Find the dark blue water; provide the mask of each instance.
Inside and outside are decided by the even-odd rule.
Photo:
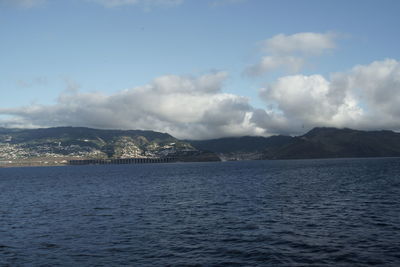
[[[366,266],[373,265],[400,266],[400,159],[358,159],[206,163],[84,166],[0,169],[0,266],[144,266],[187,265],[210,266]]]

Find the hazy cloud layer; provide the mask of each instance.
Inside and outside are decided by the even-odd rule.
[[[247,74],[251,76],[259,76],[265,73],[278,69],[282,69],[290,73],[294,73],[298,72],[302,68],[305,63],[304,59],[299,57],[289,56],[265,56],[258,63],[254,65],[249,67],[246,71]]]
[[[266,55],[261,58],[259,62],[247,68],[245,72],[247,75],[254,76],[259,76],[274,70],[279,69],[291,73],[299,72],[301,68],[305,65],[306,59],[311,56],[317,56],[336,47],[335,42],[336,35],[328,33],[326,34],[307,32],[290,35],[279,34],[261,42],[261,49]]]
[[[108,8],[118,7],[123,6],[135,6],[135,5],[144,7],[148,8],[153,7],[161,7],[176,6],[182,3],[185,0],[80,0],[82,1],[96,3]],[[50,0],[0,0],[0,5],[4,5],[17,7],[22,8],[31,8],[39,6],[49,1]]]
[[[302,33],[298,33],[291,35],[280,34],[273,36],[273,37],[262,42],[263,49],[267,52],[274,54],[290,54],[294,53],[309,54],[319,54],[336,47],[334,40],[335,35],[330,33],[323,34],[319,33],[307,32]]]
[[[42,76],[40,77],[36,77],[32,79],[27,80],[21,79],[17,80],[16,83],[19,86],[17,87],[26,88],[37,86],[43,86],[47,85],[47,78]]]
[[[212,0],[210,4],[211,6],[216,7],[225,6],[227,5],[238,4],[246,2],[248,0]]]
[[[106,7],[115,7],[124,6],[135,5],[139,5],[147,7],[162,6],[174,6],[183,3],[183,0],[85,0],[92,2],[100,4]]]
[[[48,0],[0,0],[0,5],[5,5],[18,7],[23,8],[30,8],[35,7],[41,5],[47,1]]]
[[[79,93],[73,84],[71,89],[60,95],[56,104],[51,106],[35,105],[9,109],[0,109],[0,125],[11,127],[42,127],[67,125],[99,128],[146,129],[167,132],[179,138],[193,138],[200,139],[227,136],[285,134],[300,134],[316,126],[346,127],[360,129],[383,129],[400,130],[400,62],[392,59],[388,59],[357,66],[348,71],[335,73],[328,78],[318,75],[296,75],[284,76],[260,89],[260,96],[265,103],[265,109],[253,108],[246,97],[224,93],[222,89],[227,76],[227,72],[217,72],[195,77],[169,75],[156,78],[149,84],[120,92],[109,96],[99,93]]]

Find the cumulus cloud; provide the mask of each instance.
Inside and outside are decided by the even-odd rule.
[[[303,127],[310,128],[316,125],[327,125],[342,126],[348,124],[355,120],[362,114],[362,110],[357,106],[355,101],[351,94],[347,92],[343,94],[340,100],[334,98],[333,87],[330,81],[326,80],[323,76],[319,75],[303,76],[305,75],[295,75],[278,78],[278,81],[260,90],[260,95],[269,106],[279,114],[281,114],[279,120],[289,128],[294,132],[301,131]]]
[[[155,79],[149,84],[120,92],[113,95],[107,96],[100,93],[81,93],[71,90],[67,91],[60,96],[56,104],[52,106],[33,105],[26,107],[7,109],[0,109],[0,114],[14,116],[10,119],[3,120],[2,124],[10,127],[14,126],[23,127],[28,126],[41,127],[67,125],[101,128],[136,129],[147,129],[168,132],[180,138],[209,138],[225,136],[252,134],[257,134],[259,130],[250,122],[252,109],[247,98],[222,92],[223,83],[228,75],[224,72],[218,72],[196,77],[189,77],[173,75],[163,76]]]
[[[46,0],[0,0],[0,5],[5,5],[14,6],[22,8],[31,8],[42,5],[42,4],[46,2]]]
[[[249,67],[245,71],[246,74],[252,76],[258,76],[278,69],[293,73],[299,72],[301,68],[305,65],[306,60],[311,56],[319,55],[336,47],[335,42],[336,35],[329,33],[324,34],[320,33],[305,32],[303,33],[298,33],[291,35],[279,34],[261,42],[261,50],[268,55],[262,57],[259,62]]]
[[[259,111],[253,119],[256,124],[264,128],[269,127],[269,131],[278,131],[290,133],[299,133],[316,126],[324,126],[345,127],[361,129],[385,129],[400,130],[400,124],[398,120],[400,113],[400,62],[391,59],[377,61],[370,64],[357,66],[346,72],[333,73],[329,79],[319,75],[294,75],[281,77],[274,83],[268,85],[260,90],[260,95],[269,108],[265,112]]]
[[[179,138],[190,138],[201,139],[228,136],[286,134],[301,134],[314,127],[321,126],[346,127],[366,130],[381,129],[400,130],[400,62],[391,58],[366,65],[358,65],[347,71],[334,73],[327,77],[320,75],[294,75],[284,76],[260,89],[260,96],[265,103],[265,108],[254,108],[246,97],[222,92],[227,72],[216,72],[195,77],[172,75],[158,77],[148,84],[109,95],[98,93],[80,93],[75,83],[69,82],[69,89],[62,93],[54,105],[32,105],[24,107],[0,109],[0,125],[10,127],[82,126],[98,128],[137,129],[147,129],[170,133]]]
[[[344,74],[340,73],[334,74],[332,79],[335,83],[335,87],[352,93],[358,97],[360,105],[364,106],[368,115],[367,120],[361,122],[363,126],[369,128],[375,125],[379,127],[400,129],[398,119],[400,115],[400,62],[393,59],[387,59],[382,61],[375,61],[368,65],[359,65],[355,67],[349,72]],[[367,121],[372,118],[374,121]]]
[[[109,8],[116,7],[134,5],[141,5],[146,7],[161,6],[174,6],[183,3],[183,0],[85,0],[92,2],[97,3]]]

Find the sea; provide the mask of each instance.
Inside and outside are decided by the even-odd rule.
[[[285,160],[200,163],[174,163],[156,164],[5,168],[0,169],[0,266],[400,266],[400,158],[371,158],[363,159]]]

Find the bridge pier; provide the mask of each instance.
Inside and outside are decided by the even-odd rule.
[[[93,164],[98,165],[121,164],[136,164],[157,163],[167,163],[176,162],[178,158],[164,157],[162,158],[131,158],[109,159],[81,159],[69,160],[68,163],[70,165],[89,165]]]

